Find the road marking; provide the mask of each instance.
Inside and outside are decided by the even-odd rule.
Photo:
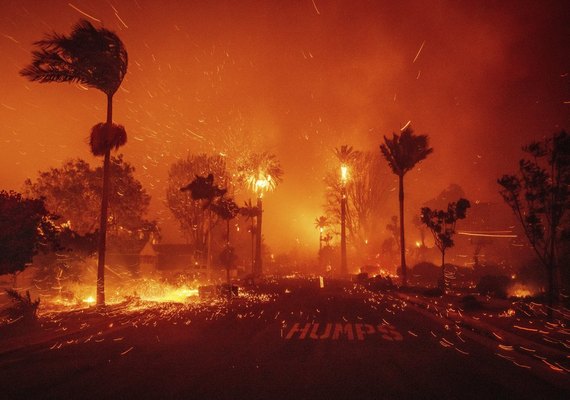
[[[382,339],[388,341],[403,341],[403,336],[392,324],[379,324],[375,326],[371,324],[363,323],[346,323],[294,323],[285,337],[285,340],[295,339],[300,340],[310,339],[315,340],[336,340],[343,339],[351,341],[357,340],[361,341],[370,336],[377,335]]]

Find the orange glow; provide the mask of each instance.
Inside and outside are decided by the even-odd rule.
[[[257,194],[259,198],[262,198],[264,193],[272,190],[276,187],[270,175],[262,175],[260,176],[251,176],[248,180],[248,182],[251,182],[250,185],[254,190]]]
[[[136,170],[135,174],[152,197],[149,220],[157,220],[165,243],[184,242],[177,222],[163,203],[170,164],[192,153],[225,154],[228,165],[239,162],[246,150],[275,152],[285,171],[283,188],[276,192],[263,224],[268,246],[280,253],[295,247],[300,236],[316,247],[300,226],[301,215],[320,215],[325,185],[322,178],[335,162],[330,150],[344,142],[360,150],[376,152],[383,135],[389,135],[409,123],[420,133],[430,134],[435,154],[410,176],[406,189],[414,194],[406,199],[406,215],[411,215],[453,181],[483,201],[501,203],[495,180],[519,161],[521,145],[548,133],[553,126],[568,127],[568,97],[563,89],[570,79],[561,68],[567,64],[565,2],[554,2],[547,7],[537,1],[519,8],[514,1],[481,8],[476,2],[445,2],[435,9],[430,2],[339,2],[263,2],[263,8],[256,1],[163,2],[143,1],[136,7],[125,1],[113,3],[118,13],[106,2],[75,3],[23,0],[2,3],[0,51],[8,61],[0,64],[0,130],[1,134],[0,181],[4,189],[20,190],[24,181],[70,158],[83,158],[96,167],[102,161],[91,156],[86,141],[91,126],[105,119],[105,98],[99,91],[76,84],[42,84],[29,82],[17,72],[31,61],[32,44],[49,32],[67,33],[80,17],[88,18],[96,26],[115,30],[129,51],[129,68],[123,84],[114,97],[113,119],[126,127],[129,142],[120,150]],[[384,220],[397,213],[397,199],[387,195]],[[236,195],[239,204],[248,198],[242,193]]]
[[[521,284],[515,284],[509,291],[509,295],[513,297],[522,298],[532,296],[536,293],[530,288]]]
[[[349,178],[348,167],[348,166],[344,164],[342,165],[341,166],[341,180],[342,184],[346,184]]]

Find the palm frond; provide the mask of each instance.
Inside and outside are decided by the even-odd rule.
[[[253,191],[257,190],[258,181],[262,181],[266,182],[265,190],[274,190],[281,181],[284,173],[280,163],[274,154],[265,151],[260,153],[252,153],[239,168],[239,180],[244,183]]]
[[[45,82],[77,82],[102,91],[108,95],[114,94],[120,85],[127,71],[128,63],[128,55],[123,43],[116,34],[104,28],[98,29],[86,20],[80,20],[73,28],[70,36],[61,35],[55,33],[49,34],[42,40],[37,41],[33,44],[39,48],[32,52],[32,63],[20,71],[21,75],[33,81]]]
[[[99,123],[92,127],[89,142],[92,154],[96,156],[103,156],[108,151],[115,149],[115,150],[127,143],[127,137],[126,130],[122,125],[114,124],[110,126],[106,123]]]
[[[405,175],[409,170],[413,169],[416,164],[425,159],[428,155],[432,153],[433,149],[429,147],[429,137],[426,135],[415,135],[410,125],[399,135],[394,132],[391,140],[384,135],[384,143],[380,145],[380,150],[395,175]]]

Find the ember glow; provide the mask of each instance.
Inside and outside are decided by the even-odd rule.
[[[513,297],[520,298],[531,297],[536,294],[537,294],[538,291],[528,286],[519,283],[515,283],[509,290],[509,295]]]

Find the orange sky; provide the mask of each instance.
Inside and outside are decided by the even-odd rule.
[[[348,143],[359,149],[377,151],[381,138],[410,121],[416,132],[428,134],[436,152],[407,177],[408,207],[415,209],[453,182],[461,185],[471,200],[498,201],[496,178],[515,169],[522,143],[570,126],[570,30],[563,2],[509,1],[494,2],[412,1],[218,1],[74,1],[3,0],[0,25],[0,188],[20,190],[24,179],[74,156],[97,162],[90,154],[86,141],[90,127],[105,119],[104,94],[73,85],[30,83],[17,74],[31,59],[32,42],[50,31],[68,33],[83,12],[119,34],[129,51],[129,72],[115,99],[114,119],[128,129],[129,141],[122,151],[153,198],[151,218],[156,218],[169,241],[177,240],[177,225],[164,205],[168,165],[191,152],[232,153],[236,140],[276,154],[285,170],[284,183],[265,198],[264,232],[272,249],[287,250],[297,243],[314,248],[318,245],[312,220],[322,213],[324,170],[333,164],[332,148]],[[397,213],[395,192],[386,212],[386,218]]]

